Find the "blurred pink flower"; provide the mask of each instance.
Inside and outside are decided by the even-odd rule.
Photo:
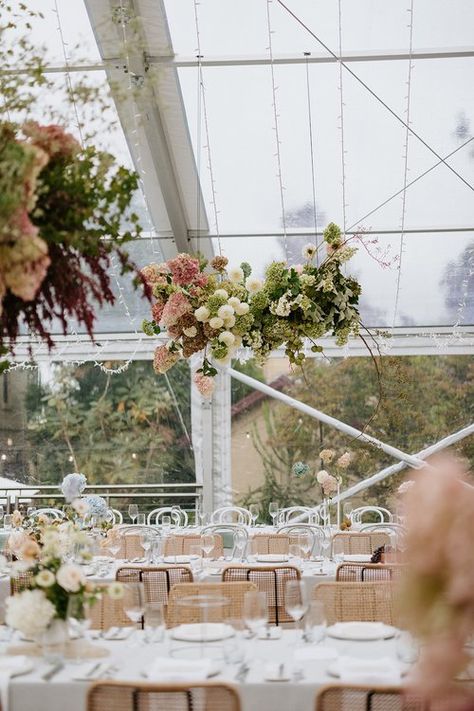
[[[198,390],[203,397],[207,399],[211,399],[214,389],[215,385],[213,377],[203,375],[202,373],[195,373],[193,380]]]
[[[24,124],[22,128],[24,134],[31,139],[34,145],[38,146],[51,156],[74,157],[81,149],[81,145],[71,134],[66,132],[62,126],[51,124],[53,125],[42,126],[34,121],[29,121]]]
[[[155,348],[153,366],[155,373],[164,374],[181,358],[179,352],[172,351],[165,345]]]
[[[172,326],[185,314],[192,310],[191,304],[182,292],[173,292],[171,295],[165,305],[162,313],[161,320],[162,324],[166,327]]]
[[[182,286],[192,284],[200,272],[199,260],[185,253],[180,253],[175,258],[168,260],[167,264],[171,273],[175,283]]]

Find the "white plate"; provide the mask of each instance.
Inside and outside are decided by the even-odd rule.
[[[223,669],[223,664],[217,660],[212,659],[210,662],[210,666],[207,674],[207,678],[211,678],[221,673]],[[149,678],[155,682],[156,678],[153,675],[149,677],[150,669],[142,671],[145,678]],[[167,682],[164,678],[159,680],[159,682]]]
[[[279,563],[288,562],[289,558],[288,555],[282,554],[261,554],[256,557],[257,562],[274,563]]]
[[[397,632],[396,628],[382,623],[372,622],[355,622],[349,622],[337,623],[327,628],[327,635],[334,638],[339,639],[358,641],[367,641],[381,639],[388,639],[394,637]]]
[[[34,660],[30,659],[25,659],[22,665],[14,669],[9,670],[6,668],[2,668],[2,665],[0,665],[0,675],[5,671],[9,671],[11,677],[15,677],[23,675],[28,673],[32,671],[35,667]]]
[[[329,675],[335,678],[340,678],[339,668],[338,667],[338,663],[336,662],[332,662],[327,668],[326,670],[328,674]],[[408,673],[408,669],[404,667],[400,667],[400,670],[401,676],[406,676]]]
[[[179,641],[200,642],[210,642],[223,640],[234,636],[235,632],[231,626],[221,623],[197,623],[195,624],[184,624],[172,629],[170,634],[171,638]]]
[[[179,563],[177,564],[186,563],[190,563],[190,557],[185,555],[178,555],[176,556],[167,556],[164,558],[164,562],[170,564]]]

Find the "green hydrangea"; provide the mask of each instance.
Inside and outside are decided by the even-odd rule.
[[[252,270],[251,265],[247,262],[243,262],[239,265],[242,270],[244,274],[245,279],[249,277],[252,272]]]
[[[276,289],[282,288],[286,283],[288,274],[288,270],[285,262],[273,262],[267,267],[266,274],[265,292],[272,293]]]
[[[228,346],[224,343],[218,340],[219,339],[214,339],[211,344],[212,353],[215,358],[220,359],[227,357],[228,353]]]
[[[270,301],[268,296],[265,291],[261,290],[261,291],[257,292],[252,296],[250,301],[251,309],[252,310],[262,311],[269,306]]]
[[[210,312],[212,316],[216,316],[217,312],[221,306],[227,303],[227,299],[223,296],[212,294],[207,300],[206,305]]]
[[[254,317],[249,311],[246,315],[236,316],[236,322],[231,331],[236,335],[243,336],[249,332],[254,322]]]
[[[341,240],[342,235],[340,227],[334,223],[330,223],[324,231],[323,236],[325,241],[329,244],[333,246],[337,246],[341,244],[342,238]]]

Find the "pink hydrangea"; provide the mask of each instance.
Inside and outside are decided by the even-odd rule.
[[[172,351],[165,345],[155,348],[153,366],[155,373],[164,374],[179,360],[180,356],[179,352]]]
[[[158,283],[162,284],[166,284],[166,279],[165,274],[168,272],[166,263],[160,264],[153,263],[148,265],[141,269],[140,273],[144,280],[151,286]]]
[[[152,314],[153,320],[157,323],[159,323],[162,317],[163,312],[165,304],[163,301],[158,301],[153,304],[152,309]]]
[[[34,144],[44,150],[48,155],[53,156],[72,157],[78,153],[81,149],[80,143],[70,134],[65,131],[63,127],[54,124],[45,126],[40,125],[34,121],[30,121],[25,123],[22,130],[25,135],[31,139]]]
[[[191,304],[182,292],[174,292],[169,298],[164,307],[161,318],[161,323],[166,327],[172,326],[183,316],[192,310]]]
[[[206,399],[211,399],[212,395],[214,391],[215,383],[213,378],[209,376],[206,376],[201,373],[197,372],[194,376],[193,380],[200,394]]]
[[[167,264],[175,283],[182,286],[194,283],[200,272],[199,260],[185,253],[180,253],[174,258],[168,261]]]

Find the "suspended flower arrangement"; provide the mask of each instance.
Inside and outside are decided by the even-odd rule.
[[[65,334],[71,318],[92,336],[96,309],[106,303],[114,304],[115,296],[112,290],[111,257],[117,258],[121,273],[136,271],[137,283],[143,281],[122,245],[141,232],[137,216],[131,208],[131,202],[138,185],[136,174],[117,164],[112,156],[93,147],[82,148],[73,136],[57,125],[42,126],[35,122],[28,122],[20,126],[9,123],[0,124],[0,356],[12,350],[22,327],[51,345],[50,325],[57,320]],[[126,222],[130,229],[122,229]]]
[[[326,334],[334,335],[339,346],[345,344],[350,336],[358,334],[360,321],[357,307],[361,288],[357,280],[342,273],[341,265],[350,259],[356,251],[342,235],[339,227],[332,222],[324,232],[325,255],[320,264],[316,264],[317,247],[310,243],[303,248],[304,264],[290,267],[283,261],[272,262],[268,267],[263,281],[253,276],[251,266],[245,263],[229,269],[227,257],[216,256],[209,263],[184,253],[161,264],[150,264],[141,271],[142,276],[151,289],[156,300],[152,307],[152,320],[144,320],[142,327],[147,336],[155,336],[166,330],[168,342],[155,348],[154,368],[157,373],[164,373],[181,359],[203,351],[202,367],[195,372],[194,381],[202,396],[209,398],[212,394],[217,366],[226,366],[242,347],[250,348],[257,362],[263,363],[272,351],[284,345],[286,354],[293,365],[301,365],[305,359],[305,349],[309,340],[313,352],[323,351],[315,341]]]

